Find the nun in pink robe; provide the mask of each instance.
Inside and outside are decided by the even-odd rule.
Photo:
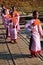
[[[12,40],[16,42],[17,36],[17,28],[16,30],[17,24],[17,19],[14,17],[13,16],[11,21],[12,21],[10,24],[10,29],[11,27],[10,32],[11,41]],[[13,25],[13,29],[12,27]]]
[[[8,36],[9,37],[10,36],[9,31],[8,24],[11,18],[10,19],[10,14],[3,14],[4,20],[4,26],[6,30],[6,40]],[[6,13],[6,12],[5,11],[5,13]]]
[[[32,37],[32,41],[31,39],[32,43],[31,41],[32,45],[31,43],[31,49],[30,50],[31,54],[35,55],[40,54],[41,50],[41,46],[40,39],[40,35],[43,36],[42,31],[43,33],[42,28],[40,22],[39,25],[39,31],[38,28],[38,24],[37,24],[34,26],[31,25],[35,22],[33,21],[38,21],[39,22],[39,20],[37,19],[38,20],[33,19],[31,20],[27,23],[26,22],[25,28],[26,30],[27,28],[28,32],[29,30]],[[32,31],[32,32],[31,33],[31,31]]]
[[[16,20],[17,24],[17,29],[16,27],[18,33],[20,29],[20,23],[19,25],[20,18],[19,13],[16,11],[14,11],[13,16],[16,17],[17,21]]]
[[[2,9],[3,11],[1,11],[2,19],[3,25],[5,21],[5,16],[2,15],[4,14],[4,10],[6,10],[6,14],[9,14],[9,10],[8,9]]]

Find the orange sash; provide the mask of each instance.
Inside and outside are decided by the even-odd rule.
[[[14,11],[13,14],[15,17],[18,16],[18,12],[16,11]]]
[[[8,13],[6,16],[6,19],[9,19],[10,17],[10,15]]]
[[[33,26],[38,25],[38,32],[40,29],[40,21],[41,20],[37,19],[32,23]]]
[[[36,19],[33,23],[34,27],[35,25],[39,25],[40,24],[40,20],[38,19]]]
[[[14,24],[15,26],[16,24],[16,18],[14,17],[13,16],[12,21]]]

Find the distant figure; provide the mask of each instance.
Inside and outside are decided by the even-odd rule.
[[[0,6],[2,7],[1,12],[1,17],[3,13],[3,10],[6,9],[6,14],[9,14],[9,9],[7,9],[4,5]]]
[[[10,15],[11,14],[6,13],[6,9],[4,9],[3,12],[2,16],[2,20],[4,25],[4,27],[6,30],[6,40],[8,36],[8,26]]]
[[[3,11],[5,8],[4,4],[3,6],[2,4],[1,9],[2,7],[1,12],[1,17],[3,13]]]
[[[16,42],[17,36],[17,28],[16,30],[17,26],[17,21],[16,17],[14,17],[12,12],[9,14],[11,15],[11,19],[8,25],[8,33],[10,33],[10,36],[12,43]]]
[[[13,18],[15,18],[17,23],[17,31],[18,33],[20,29],[19,20],[20,22],[20,17],[18,12],[14,6],[13,6],[11,11],[9,12],[12,13],[13,13]]]
[[[17,31],[18,33],[20,29],[19,20],[20,22],[20,17],[18,11],[17,12],[15,6],[13,12],[13,17],[15,17],[17,22]]]
[[[14,10],[14,6],[12,6],[12,8],[10,12],[11,13],[13,13],[15,9]]]
[[[43,37],[41,24],[39,19],[38,18],[38,11],[34,11],[33,14],[33,19],[31,20],[27,23],[26,22],[25,29],[28,29],[30,31],[31,35],[30,43],[29,48],[31,55],[32,56],[38,57],[36,56],[39,55],[41,51],[41,50],[40,37],[40,36]]]

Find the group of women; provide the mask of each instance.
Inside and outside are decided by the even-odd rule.
[[[20,16],[19,18],[19,14],[16,10],[15,7],[12,7],[12,10],[10,11],[4,6],[2,6],[1,14],[2,18],[2,21],[4,25],[4,27],[6,31],[6,40],[9,36],[14,44],[14,42],[16,42],[17,37],[17,33],[20,29],[19,20]]]
[[[34,56],[38,56],[36,55],[40,54],[41,50],[40,37],[43,37],[43,35],[42,31],[43,33],[40,21],[38,18],[38,11],[34,11],[33,13],[33,17],[30,21],[25,24],[25,30],[26,28],[29,32],[30,31],[31,34],[30,45],[29,47],[31,55]],[[2,6],[2,10],[1,13],[2,17],[2,21],[6,30],[6,39],[9,35],[12,41],[13,40],[15,42],[17,38],[17,33],[20,29],[19,20],[19,14],[15,9],[14,7],[13,7],[11,12],[9,14],[9,10],[4,6]]]

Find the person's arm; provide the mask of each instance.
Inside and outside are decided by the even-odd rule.
[[[6,14],[9,14],[9,9],[7,9]]]
[[[26,23],[24,27],[26,27],[24,28],[30,31],[31,31],[31,26],[30,21]]]
[[[41,37],[43,37],[43,32],[42,27],[40,21],[39,22],[38,27],[38,31]]]
[[[39,33],[42,38],[43,36],[43,31],[40,23],[39,28]]]
[[[6,15],[2,14],[3,17],[6,17]]]

